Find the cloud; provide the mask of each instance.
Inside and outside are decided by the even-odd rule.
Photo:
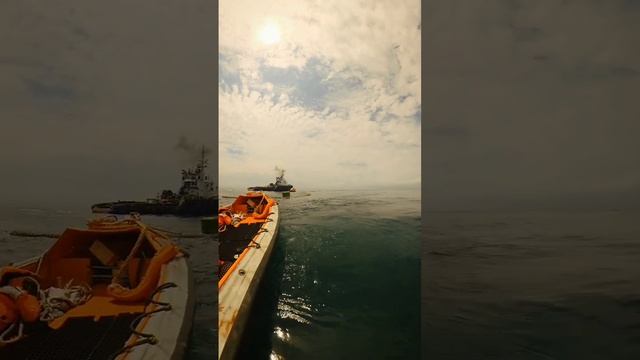
[[[256,181],[271,181],[273,164],[285,166],[290,181],[297,185],[343,187],[396,183],[419,182],[420,176],[420,20],[420,3],[416,1],[393,2],[293,1],[276,0],[264,3],[224,1],[220,6],[220,139],[221,157],[220,168],[221,184],[248,185]],[[267,24],[276,24],[280,33],[280,42],[268,45],[260,42],[260,30]],[[242,157],[242,167],[237,164],[238,157]]]
[[[36,100],[72,100],[75,96],[75,91],[70,86],[63,84],[47,83],[39,80],[29,79],[23,79],[24,82],[28,90]]]
[[[0,115],[3,127],[0,133],[0,174],[3,180],[0,196],[4,201],[58,204],[69,201],[85,209],[94,202],[122,199],[144,199],[166,188],[176,189],[180,184],[180,169],[194,164],[183,151],[173,149],[181,134],[189,139],[188,144],[214,146],[217,110],[211,97],[218,85],[214,82],[216,56],[212,41],[217,26],[210,16],[218,5],[202,3],[162,3],[114,1],[103,3],[72,0],[56,4],[44,2],[36,6],[14,1],[0,3],[0,32],[3,42],[0,52]],[[217,167],[217,158],[210,158],[210,171]]]
[[[424,35],[429,48],[425,50],[425,117],[428,121],[424,144],[428,154],[425,169],[428,173],[429,192],[425,196],[430,207],[487,207],[492,202],[510,203],[515,198],[543,199],[562,203],[566,193],[587,199],[596,193],[603,194],[636,189],[639,182],[637,137],[639,112],[637,96],[640,48],[635,46],[640,21],[637,3],[622,0],[552,1],[496,0],[481,2],[451,0],[444,2],[427,2]]]

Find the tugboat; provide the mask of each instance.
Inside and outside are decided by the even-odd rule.
[[[161,194],[156,198],[147,199],[147,201],[120,201],[96,204],[91,207],[93,213],[103,213],[123,215],[134,213],[156,215],[199,216],[213,216],[218,206],[217,188],[205,173],[207,166],[207,160],[205,157],[205,150],[203,146],[201,158],[194,169],[190,169],[182,170],[182,184],[177,194],[170,190],[163,190]]]
[[[296,191],[293,185],[287,183],[284,177],[285,170],[277,167],[275,169],[278,173],[275,183],[271,183],[267,186],[256,186],[247,188],[250,191],[262,191],[283,192],[294,192]]]

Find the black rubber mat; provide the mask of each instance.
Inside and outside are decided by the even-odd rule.
[[[223,264],[219,266],[218,276],[220,280],[227,272],[231,267],[233,264],[233,262],[229,261],[228,261]]]
[[[254,224],[243,224],[236,228],[232,226],[227,226],[226,230],[218,233],[219,239],[219,259],[225,262],[221,265],[219,265],[217,275],[220,280],[231,267],[235,261],[237,256],[239,256],[249,244],[255,235],[257,234],[264,223],[256,223]]]
[[[236,228],[232,226],[227,226],[226,230],[218,233],[219,237],[219,258],[225,262],[229,261],[233,262],[235,260],[235,256],[240,254],[247,246],[263,225],[263,223],[257,223],[253,224],[243,224]]]
[[[111,356],[122,348],[131,334],[130,325],[137,315],[122,315],[115,317],[106,317],[96,322],[91,318],[70,319],[62,329],[55,331],[43,326],[38,329],[27,329],[30,335],[16,343],[0,348],[0,359],[7,360],[109,360]]]

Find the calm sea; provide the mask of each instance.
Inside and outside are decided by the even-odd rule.
[[[383,192],[379,191],[310,191],[293,193],[290,199],[280,199],[281,222],[279,236],[262,285],[259,290],[240,352],[241,359],[418,359],[420,350],[420,193],[416,191]]]
[[[58,234],[68,227],[86,227],[86,221],[94,216],[84,209],[49,209],[48,208],[18,207],[0,209],[0,266],[38,256],[56,240],[45,238],[17,237],[9,235],[13,231],[26,231],[35,233]],[[217,334],[217,290],[215,276],[217,256],[217,244],[212,238],[203,237],[175,239],[189,254],[196,287],[196,307],[187,360],[208,360],[216,358]],[[200,220],[196,218],[179,218],[167,216],[143,216],[143,221],[163,229],[178,233],[193,235],[200,234]]]
[[[423,322],[422,350],[424,359],[640,359],[640,212],[598,212],[523,212],[515,213],[461,212],[431,212],[423,214],[428,225],[423,248],[422,308]]]

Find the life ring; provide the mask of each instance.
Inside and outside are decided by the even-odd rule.
[[[116,300],[124,302],[137,302],[147,300],[151,295],[155,289],[159,280],[161,270],[163,265],[169,262],[177,256],[179,251],[174,245],[167,245],[159,251],[151,260],[145,275],[138,285],[138,286],[133,289],[128,288],[116,283],[111,283],[107,288],[107,293]]]

